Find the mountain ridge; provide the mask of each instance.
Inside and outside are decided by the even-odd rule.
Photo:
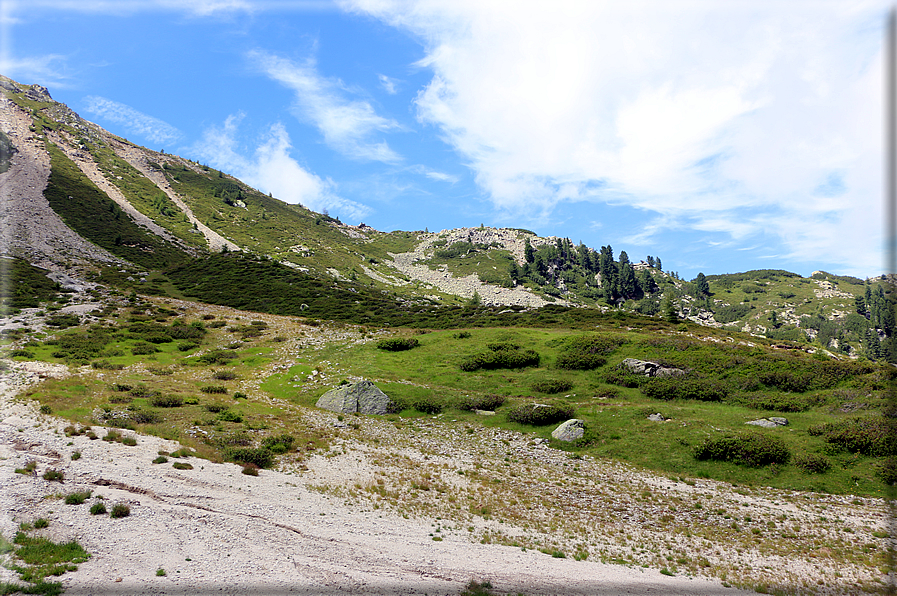
[[[610,245],[598,250],[557,237],[541,237],[524,229],[477,227],[440,230],[381,232],[364,224],[349,225],[331,216],[278,200],[226,173],[182,157],[141,147],[84,119],[66,105],[54,101],[44,86],[23,85],[0,75],[0,115],[10,171],[4,174],[5,208],[1,254],[20,257],[43,268],[57,268],[82,275],[114,266],[129,274],[117,280],[127,289],[146,290],[142,282],[128,285],[127,278],[144,280],[151,270],[161,270],[183,259],[200,258],[223,251],[257,255],[323,280],[331,279],[426,306],[475,304],[537,308],[551,304],[609,309],[620,308],[647,315],[686,319],[707,326],[795,341],[813,342],[820,331],[809,327],[814,315],[837,327],[823,349],[851,356],[872,356],[890,336],[890,326],[872,321],[866,288],[883,279],[863,280],[815,271],[809,279],[790,272],[771,270],[702,276],[707,286],[700,288],[661,268],[659,257],[633,262],[625,252],[615,255]],[[865,330],[858,320],[847,320],[852,312],[870,321]],[[893,302],[889,284],[883,284],[885,301]],[[103,210],[113,216],[97,230]],[[89,196],[94,197],[80,206],[72,204]],[[166,293],[161,284],[149,291]],[[60,194],[53,206],[46,199]]]

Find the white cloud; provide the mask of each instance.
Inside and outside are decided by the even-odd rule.
[[[8,51],[3,51],[0,57],[0,73],[22,84],[39,84],[52,87],[67,87],[69,78],[64,72],[66,56],[55,54],[18,58],[12,57]]]
[[[381,85],[386,92],[391,95],[395,95],[397,93],[396,84],[400,81],[379,73],[378,77]]]
[[[290,155],[291,143],[285,127],[280,124],[273,125],[254,151],[252,157],[245,156],[251,153],[238,146],[237,138],[238,126],[243,115],[228,116],[222,127],[212,127],[205,130],[201,140],[188,150],[215,167],[231,174],[262,191],[271,193],[274,197],[289,203],[302,205],[319,213],[325,209],[352,219],[359,219],[368,215],[371,211],[367,206],[342,198],[335,193],[334,183],[328,179],[323,179],[307,171]]]
[[[131,134],[136,134],[154,143],[170,143],[180,138],[182,134],[177,128],[161,120],[142,113],[127,105],[98,96],[86,96],[85,101],[85,111],[98,117],[121,126]]]
[[[694,230],[725,233],[740,241],[762,236],[785,246],[778,251],[794,259],[825,260],[850,266],[879,267],[881,232],[876,214],[881,211],[880,66],[881,38],[887,5],[884,0],[782,3],[769,1],[730,3],[642,1],[624,2],[482,2],[478,0],[345,0],[344,9],[369,14],[418,36],[427,53],[418,65],[433,70],[432,79],[416,100],[420,121],[438,126],[445,140],[471,165],[478,185],[499,209],[549,212],[559,201],[607,201],[653,212]],[[837,196],[824,196],[816,191],[836,174],[842,185]],[[744,208],[751,208],[754,217],[744,218]]]
[[[352,158],[390,163],[400,162],[402,158],[391,149],[385,141],[377,141],[373,139],[375,133],[400,129],[399,124],[393,120],[379,116],[369,102],[345,97],[350,90],[339,80],[323,78],[317,71],[315,61],[310,58],[301,64],[267,53],[256,51],[249,54],[250,59],[269,77],[294,91],[296,96],[295,112],[298,117],[311,123],[318,128],[328,146]]]
[[[452,175],[437,171],[430,170],[425,172],[426,177],[434,180],[455,183],[459,180],[457,177]]]

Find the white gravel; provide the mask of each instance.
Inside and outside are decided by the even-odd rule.
[[[441,543],[431,540],[433,519],[407,519],[385,512],[353,508],[309,488],[302,475],[263,471],[256,477],[242,475],[239,466],[189,458],[194,470],[178,471],[167,464],[151,464],[159,450],[174,451],[179,445],[156,437],[138,436],[136,448],[80,436],[68,438],[62,431],[67,422],[37,413],[35,404],[13,398],[16,393],[42,377],[67,374],[65,367],[39,363],[16,363],[0,380],[0,530],[9,539],[21,523],[44,517],[50,520],[49,528],[39,531],[56,541],[77,540],[92,556],[76,571],[60,577],[68,594],[201,594],[353,593],[358,594],[458,594],[469,580],[490,581],[499,593],[556,594],[735,594],[714,581],[664,576],[659,571],[553,558],[542,553],[505,546],[472,543],[466,535],[447,533]],[[93,498],[81,506],[67,505],[56,496],[87,489],[104,497],[106,504],[128,503],[131,516],[118,519],[88,513]],[[64,471],[65,483],[48,482],[40,476],[48,467]],[[35,476],[14,473],[32,459],[38,463]],[[71,461],[72,452],[81,451],[81,459]]]

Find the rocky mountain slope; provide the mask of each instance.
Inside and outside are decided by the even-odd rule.
[[[709,276],[699,285],[662,270],[660,259],[632,260],[625,252],[615,255],[611,247],[574,246],[567,238],[539,237],[527,230],[483,228],[383,233],[363,224],[352,225],[270,197],[231,176],[187,159],[137,146],[81,118],[65,105],[55,102],[45,88],[0,77],[0,130],[7,153],[0,162],[3,202],[0,218],[0,252],[46,268],[83,276],[88,271],[120,272],[103,279],[124,289],[182,297],[159,272],[186,261],[225,251],[259,255],[321,280],[338,280],[350,291],[366,290],[420,306],[477,304],[533,308],[551,304],[625,309],[649,315],[673,317],[786,341],[815,342],[833,354],[882,358],[895,351],[890,346],[891,321],[875,316],[894,302],[888,284],[815,272],[811,279],[780,270]],[[160,282],[148,288],[146,278]]]

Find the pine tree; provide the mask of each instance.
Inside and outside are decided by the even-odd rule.
[[[646,261],[649,267],[653,268],[655,267],[655,263],[654,258],[650,255],[648,255]]]
[[[534,263],[534,256],[535,252],[528,238],[526,238],[524,246],[524,256],[527,263]]]
[[[662,271],[662,265],[661,260],[659,257],[655,257],[655,262],[656,268],[658,271]]]
[[[696,297],[705,296],[710,294],[709,284],[706,280],[705,275],[700,271],[695,279]]]

